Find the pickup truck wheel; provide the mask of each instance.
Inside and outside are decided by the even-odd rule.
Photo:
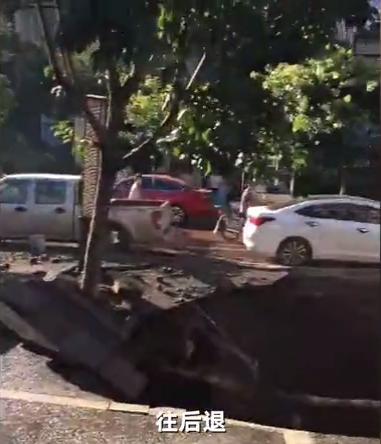
[[[177,205],[173,205],[171,208],[172,212],[172,215],[173,225],[181,227],[182,227],[186,226],[187,216],[185,212],[181,207]]]

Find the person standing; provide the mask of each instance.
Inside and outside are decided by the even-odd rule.
[[[246,215],[248,208],[254,205],[255,205],[255,195],[254,188],[253,184],[248,183],[241,195],[239,211],[239,215],[241,219],[246,219]]]
[[[141,200],[143,199],[142,178],[141,174],[136,174],[134,178],[134,181],[131,187],[128,197],[129,200]]]

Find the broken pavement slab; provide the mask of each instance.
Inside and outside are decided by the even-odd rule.
[[[81,365],[98,374],[128,399],[136,399],[144,388],[146,382],[144,376],[140,374],[128,360],[127,356],[123,355],[121,346],[122,342],[121,338],[97,320],[90,312],[58,292],[52,292],[49,284],[41,285],[27,279],[11,279],[9,275],[0,291],[0,302],[9,308],[7,326],[23,339],[34,342],[41,346],[45,344],[49,345],[49,349],[55,350],[60,357],[68,362]],[[112,363],[113,368],[109,369]]]
[[[135,370],[133,366],[120,351],[120,341],[115,340],[108,343],[94,338],[91,333],[83,330],[64,339],[59,346],[59,353],[62,359],[68,363],[80,364],[88,368],[106,381],[120,393],[124,393],[132,399],[136,399],[144,389],[146,382],[146,378]]]
[[[3,285],[0,291],[0,301],[13,311],[14,317],[18,315],[18,323],[8,324],[10,328],[25,340],[34,342],[43,347],[57,352],[65,362],[82,365],[101,376],[128,399],[136,399],[146,384],[145,377],[135,370],[133,365],[120,350],[120,346],[130,335],[142,318],[174,308],[180,304],[207,297],[215,294],[219,296],[235,286],[248,281],[247,275],[252,276],[252,271],[245,274],[233,265],[234,272],[240,277],[240,282],[232,283],[231,278],[209,261],[210,275],[206,278],[194,276],[190,272],[166,263],[159,258],[158,264],[147,267],[145,256],[145,264],[134,263],[123,267],[126,271],[119,273],[121,280],[132,281],[138,276],[142,284],[142,296],[136,295],[131,301],[132,316],[127,319],[117,311],[111,309],[106,300],[102,303],[84,298],[77,290],[75,278],[69,274],[73,268],[73,264],[48,265],[47,275],[44,279],[28,274],[37,270],[33,267],[17,270],[16,274],[8,273],[3,280]],[[276,274],[279,279],[282,274],[272,273],[272,280]],[[158,287],[159,281],[163,287],[160,291]],[[24,321],[22,329],[20,321]]]
[[[16,332],[26,341],[37,345],[43,348],[52,352],[56,352],[57,348],[48,340],[42,335],[31,325],[27,322],[13,310],[2,302],[0,302],[0,322],[11,331]]]

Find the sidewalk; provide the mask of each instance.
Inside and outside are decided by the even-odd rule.
[[[6,436],[2,444],[7,444],[6,437],[11,438],[9,444],[135,444],[263,444],[376,444],[377,439],[352,438],[317,435],[309,433],[283,430],[253,425],[242,425],[226,424],[226,433],[204,434],[163,434],[158,432],[155,424],[157,411],[152,411],[148,414],[131,414],[123,412],[109,411],[54,404],[3,399],[1,401],[2,420],[0,424],[0,436]]]

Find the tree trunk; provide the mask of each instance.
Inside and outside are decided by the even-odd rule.
[[[104,144],[100,149],[100,158],[96,193],[92,217],[88,233],[80,285],[82,291],[85,296],[96,298],[98,295],[99,286],[101,279],[101,269],[103,254],[105,247],[109,242],[110,234],[108,223],[108,217],[109,207],[116,175],[120,165],[114,152],[118,146],[118,135],[120,130],[124,124],[124,103],[120,93],[120,86],[119,79],[116,67],[116,62],[112,56],[108,60],[108,74],[109,78],[108,87],[108,103],[107,120],[105,126],[107,137],[101,142]],[[106,35],[104,40],[100,42],[101,47],[107,47],[109,35]],[[101,140],[97,133],[97,141]]]
[[[84,268],[84,261],[86,249],[88,234],[91,221],[91,218],[86,217],[84,216],[80,216],[79,219],[80,236],[79,237],[79,249],[78,247],[79,258],[78,269],[80,273],[82,273]]]
[[[294,196],[295,191],[295,187],[296,173],[294,169],[292,169],[291,174],[290,182],[289,185],[290,195],[293,196]]]
[[[102,158],[98,178],[97,189],[93,214],[88,233],[85,253],[83,261],[83,269],[81,277],[80,288],[85,295],[91,297],[97,297],[99,284],[101,277],[101,268],[103,252],[108,239],[109,233],[107,221],[108,217],[109,203],[112,196],[112,191],[115,174],[105,167],[105,163]]]
[[[339,172],[339,179],[340,185],[339,194],[342,195],[346,194],[346,171],[344,166],[342,165],[340,165]]]

